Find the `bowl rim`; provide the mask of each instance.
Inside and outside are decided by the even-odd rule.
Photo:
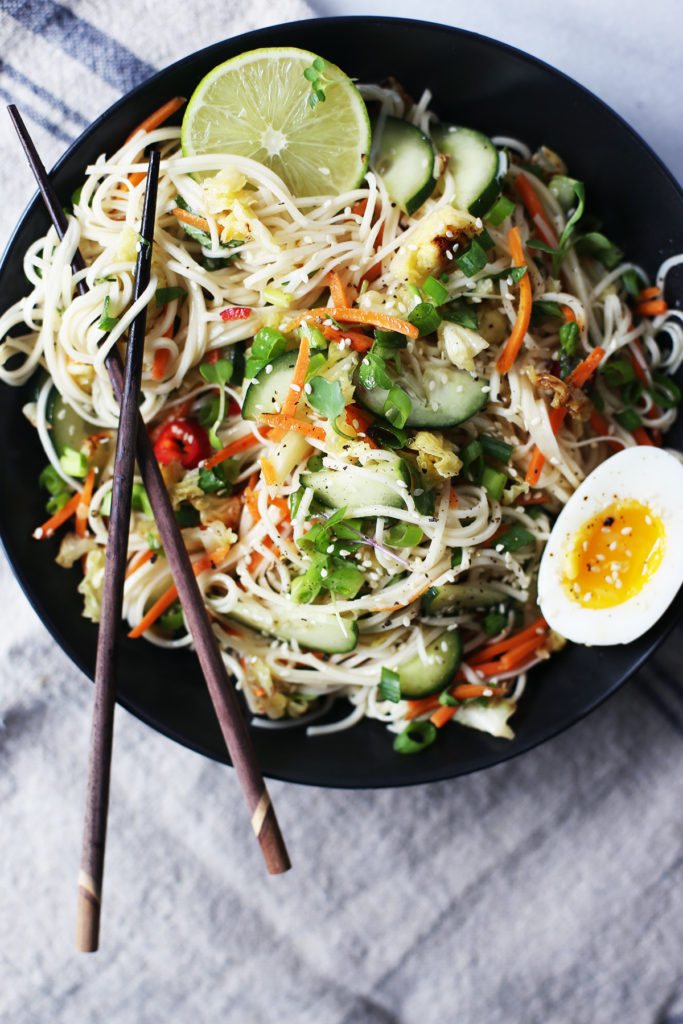
[[[273,37],[282,32],[290,33],[301,27],[322,32],[340,25],[371,25],[375,31],[384,25],[399,26],[407,31],[416,28],[444,33],[463,42],[475,41],[560,79],[599,106],[608,117],[619,124],[667,178],[683,203],[683,188],[670,169],[638,132],[606,102],[565,72],[515,46],[477,32],[435,22],[403,17],[360,15],[347,15],[306,19],[263,27],[220,40],[183,56],[155,73],[121,96],[96,118],[69,146],[50,169],[50,177],[58,176],[71,162],[85,142],[102,131],[107,121],[123,107],[150,91],[173,72],[227,48],[239,46],[244,50],[271,45]],[[270,768],[264,772],[269,778],[306,785],[343,789],[373,789],[405,787],[446,780],[494,766],[526,752],[564,732],[602,704],[637,671],[671,632],[683,608],[683,592],[679,594],[665,614],[645,637],[648,645],[608,687],[576,712],[570,711],[526,740],[518,736],[513,747],[511,741],[480,763],[446,767],[410,781],[389,778],[346,781],[337,777],[316,779]],[[76,666],[92,680],[92,673],[85,654],[54,620],[41,592],[35,589],[24,564],[11,555],[12,545],[4,530],[0,530],[0,545],[24,594],[52,637]],[[170,726],[119,693],[117,703],[158,732],[203,755],[230,764],[226,756],[218,756],[215,750],[189,740],[181,731]],[[28,202],[10,235],[0,259],[1,272],[24,224],[41,210],[41,197],[37,191]],[[384,729],[382,722],[373,722],[377,729]]]

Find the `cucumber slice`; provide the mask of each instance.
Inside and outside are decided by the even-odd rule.
[[[86,423],[72,407],[67,404],[59,392],[53,389],[48,399],[46,417],[52,428],[50,436],[57,455],[61,457],[67,447],[79,452],[85,439],[97,429],[91,424]]]
[[[432,138],[439,151],[450,157],[449,169],[454,176],[455,193],[452,203],[459,209],[468,211],[475,216],[483,216],[490,208],[500,192],[502,172],[500,154],[489,138],[481,133],[472,129],[448,125],[440,125],[432,129]]]
[[[444,428],[454,426],[472,417],[486,404],[488,396],[488,381],[483,378],[475,378],[466,371],[451,367],[444,367],[435,372],[425,371],[425,393],[418,397],[404,381],[399,382],[411,399],[412,407],[406,421],[406,427],[419,428]],[[385,404],[389,391],[381,388],[365,389],[359,379],[357,370],[354,379],[356,400],[375,415],[383,417]],[[429,390],[430,382],[434,384],[434,388]]]
[[[434,151],[429,139],[418,127],[407,121],[391,116],[371,118],[373,142],[371,160],[371,168],[382,180],[392,201],[396,202],[403,211],[409,215],[416,211],[433,192],[436,182],[434,175]]]
[[[431,643],[426,646],[426,652],[430,660],[426,665],[417,654],[398,669],[401,699],[420,699],[431,695],[443,689],[451,683],[460,664],[462,651],[462,642],[458,629],[443,632]]]
[[[353,466],[335,470],[323,469],[317,472],[309,472],[301,474],[301,483],[306,487],[311,487],[317,500],[332,508],[348,508],[350,514],[354,507],[377,505],[399,508],[404,506],[403,494],[407,492],[411,482],[410,470],[402,458],[397,457],[391,461],[370,461],[363,467],[375,474],[373,479],[355,472]]]
[[[259,372],[247,389],[242,408],[242,417],[246,419],[256,419],[260,414],[279,413],[287,395],[298,354],[296,349],[277,357]]]
[[[492,606],[507,600],[506,594],[492,586],[480,583],[453,583],[431,588],[423,595],[421,603],[421,610],[428,615],[458,614],[462,612]]]
[[[290,610],[279,606],[270,610],[249,599],[244,599],[229,613],[232,619],[258,632],[277,639],[296,641],[302,648],[327,653],[345,653],[354,649],[358,642],[358,628],[356,622],[341,618],[313,606],[297,606]]]

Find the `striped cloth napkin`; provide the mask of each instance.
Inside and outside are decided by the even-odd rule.
[[[0,557],[0,858],[4,882],[0,928],[0,1024],[147,1024],[227,1021],[242,1024],[577,1024],[683,1024],[683,888],[680,884],[683,726],[680,628],[633,681],[583,723],[524,757],[470,777],[411,790],[348,793],[272,783],[270,787],[295,868],[278,879],[265,876],[232,771],[180,748],[122,711],[117,713],[101,950],[95,958],[75,955],[72,942],[92,689],[45,632]],[[48,167],[92,119],[133,85],[186,52],[258,25],[309,16],[302,0],[281,0],[276,11],[264,0],[124,3],[1,0],[0,11],[0,97],[18,104]],[[0,113],[0,234],[4,240],[35,189],[7,120]]]

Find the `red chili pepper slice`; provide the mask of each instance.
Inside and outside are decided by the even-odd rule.
[[[220,312],[221,319],[226,322],[236,320],[247,319],[251,314],[252,310],[247,307],[242,307],[234,306],[232,307],[228,307]]]
[[[208,435],[202,426],[194,420],[184,419],[176,419],[168,423],[161,431],[154,444],[154,452],[159,464],[166,465],[175,459],[179,460],[184,469],[196,468],[199,463],[211,455],[212,450]]]

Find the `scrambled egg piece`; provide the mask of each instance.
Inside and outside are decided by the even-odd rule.
[[[203,187],[206,211],[211,215],[217,217],[221,225],[220,242],[225,243],[235,240],[243,241],[252,238],[256,238],[271,249],[279,250],[270,232],[260,221],[253,210],[258,196],[255,191],[246,188],[247,178],[235,169],[228,166],[203,182]]]
[[[451,362],[458,368],[475,374],[475,359],[477,355],[488,347],[489,343],[482,335],[475,331],[450,322],[443,321],[439,326],[437,330],[439,342]]]
[[[417,450],[417,466],[423,481],[429,485],[440,485],[443,480],[457,475],[462,467],[462,461],[455,452],[454,446],[439,433],[434,433],[426,431],[418,431],[410,447]]]
[[[482,222],[469,214],[448,205],[436,210],[425,218],[406,243],[399,248],[391,263],[391,273],[397,278],[405,283],[421,285],[430,274],[443,268],[448,260],[446,253],[465,245],[483,229]]]

